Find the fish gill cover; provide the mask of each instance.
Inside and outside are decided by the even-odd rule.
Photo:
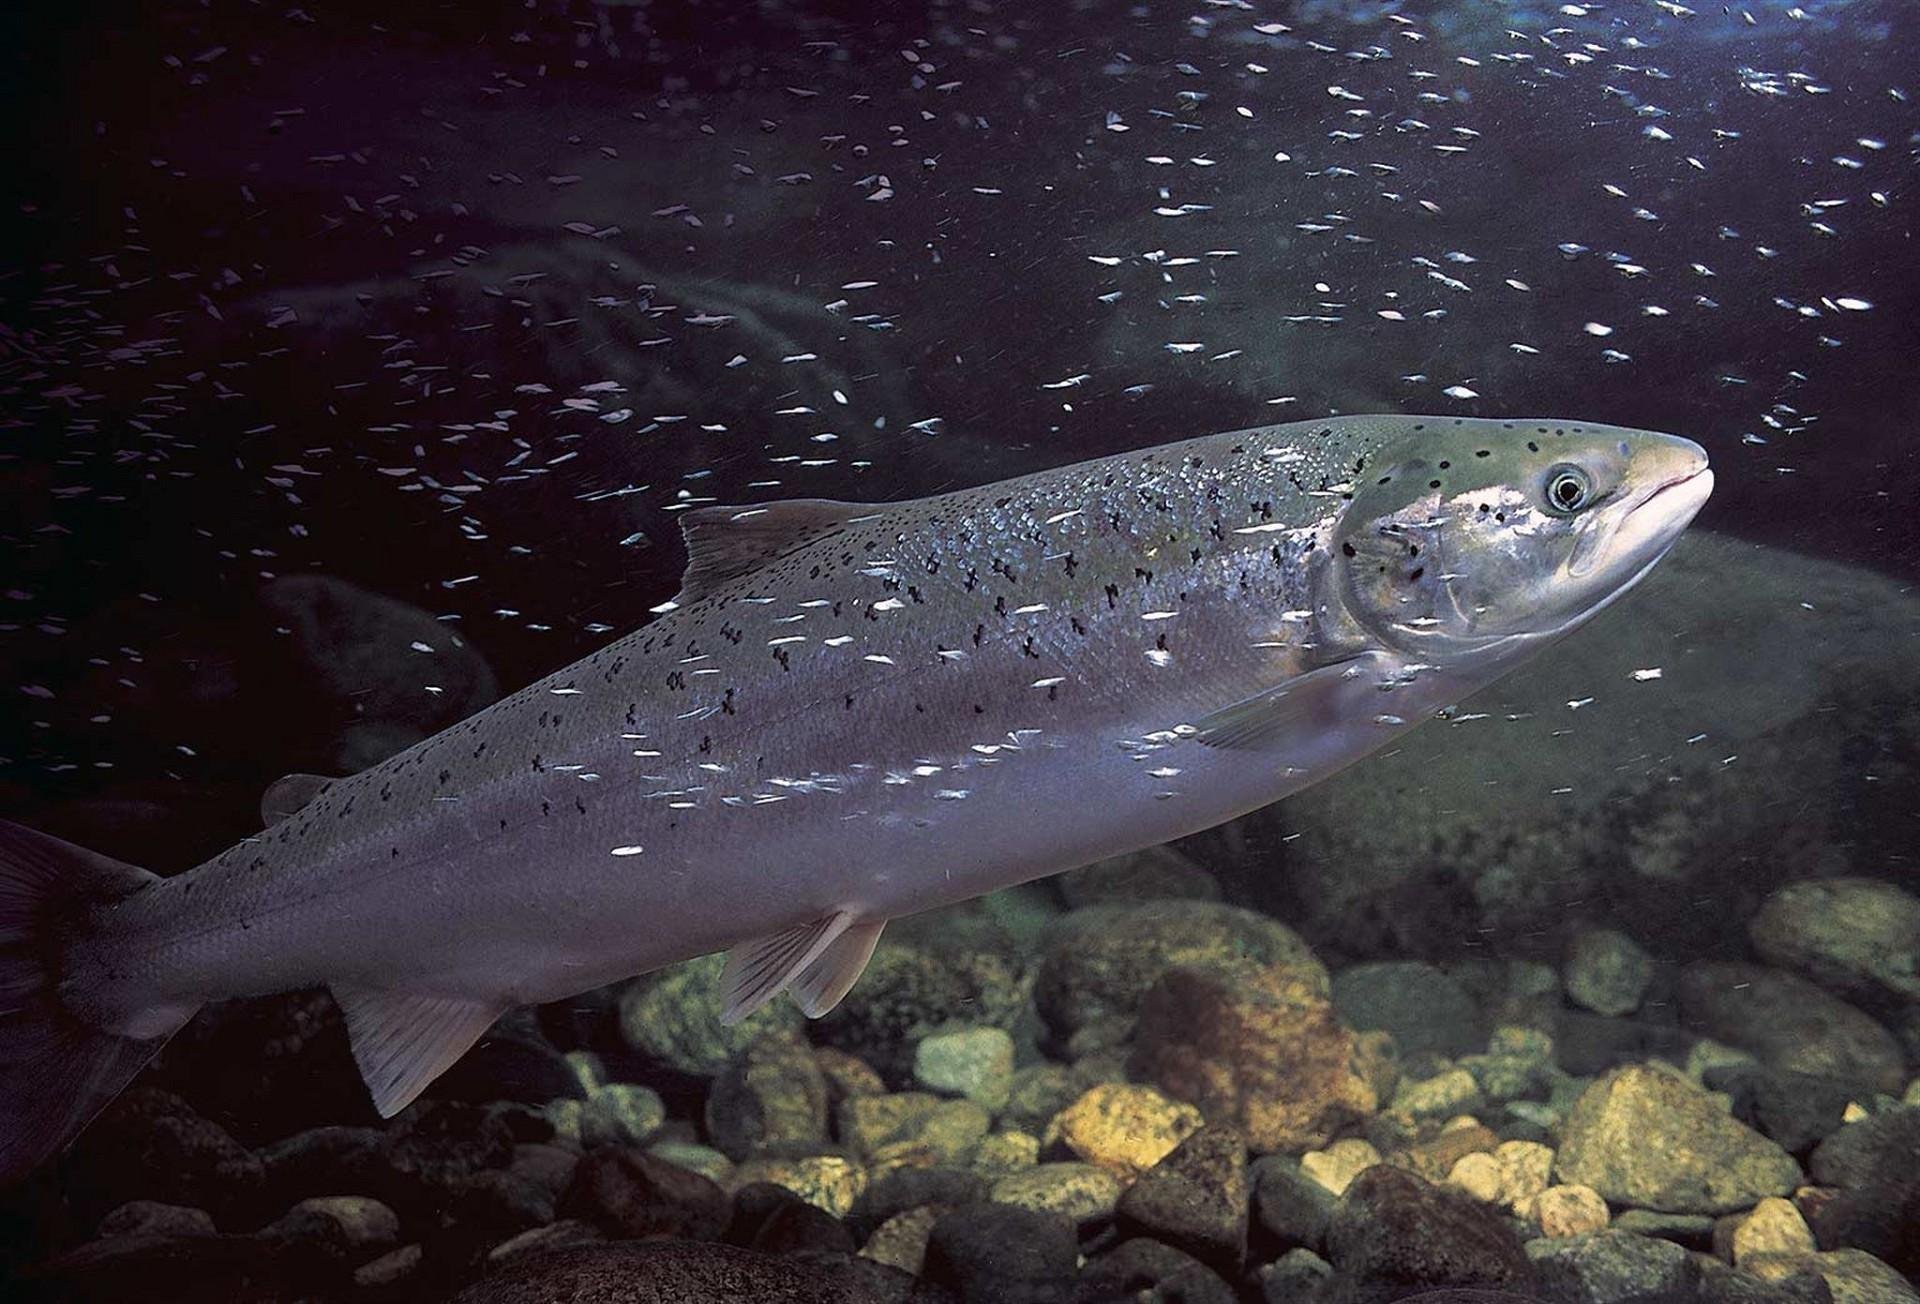
[[[0,231],[0,810],[165,872],[188,867],[255,828],[267,783],[287,771],[351,772],[626,631],[674,593],[682,563],[677,517],[702,505],[800,497],[895,500],[1166,440],[1342,412],[1432,410],[1467,417],[1555,411],[1701,440],[1720,474],[1714,529],[1890,573],[1918,575],[1915,10],[1899,2],[157,5],[9,12],[1,45],[9,120],[19,125]],[[1649,932],[1680,950],[1745,920],[1706,922],[1671,898],[1673,822],[1722,836],[1714,812],[1635,795],[1639,829],[1617,865],[1573,861],[1615,811],[1536,749],[1596,717],[1615,722],[1580,773],[1650,772],[1691,749],[1720,771],[1761,750],[1728,742],[1827,707],[1864,664],[1897,681],[1908,666],[1872,619],[1900,588],[1728,546],[1661,608],[1670,629],[1732,579],[1802,626],[1733,624],[1715,673],[1756,677],[1682,711],[1662,654],[1572,662],[1569,686],[1504,713],[1467,710],[1430,754],[1389,772],[1432,810],[1476,809],[1476,784],[1542,782],[1515,817],[1528,843],[1437,818],[1431,838],[1338,794],[1222,842],[1277,855],[1308,830],[1295,885],[1263,885],[1247,897],[1280,910],[1311,905],[1323,944],[1370,959],[1497,928],[1504,939],[1617,887]],[[1800,864],[1843,869],[1911,831],[1900,730],[1848,733],[1820,756],[1862,783],[1816,821]],[[1430,855],[1453,912],[1397,881],[1368,897],[1366,866]],[[1851,999],[1884,1002],[1897,975],[1847,972]],[[1528,744],[1461,743],[1481,713]],[[1856,638],[1807,660],[1815,626]],[[1767,787],[1753,805],[1823,804]]]

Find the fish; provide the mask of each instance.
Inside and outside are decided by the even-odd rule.
[[[349,777],[287,776],[262,797],[263,829],[189,871],[165,878],[17,824],[0,824],[0,1180],[17,1178],[62,1148],[207,1001],[326,984],[343,1012],[353,1056],[380,1115],[397,1114],[513,1006],[550,1001],[711,952],[728,951],[721,978],[729,1023],[785,991],[810,1018],[832,1010],[860,976],[887,921],[1199,831],[1264,806],[1338,771],[1567,635],[1632,588],[1664,555],[1712,492],[1713,476],[1700,445],[1673,435],[1574,421],[1365,414],[1245,429],[1136,450],[932,497],[880,504],[813,499],[691,509],[680,520],[689,558],[679,594],[655,620],[386,760]]]

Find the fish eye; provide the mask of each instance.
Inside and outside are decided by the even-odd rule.
[[[1558,464],[1546,472],[1544,497],[1549,510],[1557,514],[1570,515],[1589,505],[1593,501],[1592,480],[1584,470],[1572,464]]]

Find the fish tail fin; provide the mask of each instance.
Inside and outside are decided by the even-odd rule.
[[[103,1028],[68,1006],[59,989],[69,944],[86,931],[89,908],[158,883],[156,875],[15,824],[0,820],[0,1187],[11,1185],[61,1149],[116,1096],[193,1012],[161,1014],[152,1035],[130,1036]]]

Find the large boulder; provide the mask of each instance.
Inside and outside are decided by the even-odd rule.
[[[1801,1180],[1800,1166],[1780,1147],[1730,1116],[1706,1093],[1675,1072],[1651,1066],[1628,1066],[1598,1079],[1582,1093],[1564,1123],[1554,1171],[1561,1182],[1589,1186],[1610,1202],[1672,1213],[1719,1214],[1750,1207],[1762,1198],[1789,1194]]]

